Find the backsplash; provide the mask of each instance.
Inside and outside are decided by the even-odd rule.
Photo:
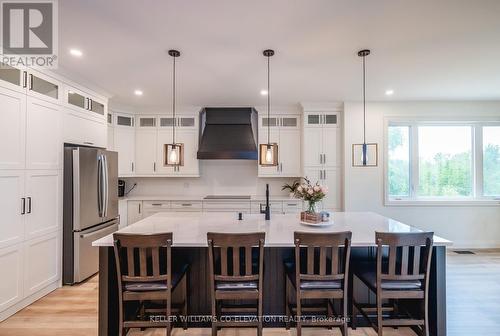
[[[156,195],[163,196],[192,195],[201,196],[214,194],[231,195],[261,195],[265,194],[265,185],[269,182],[271,195],[287,195],[288,193],[281,190],[283,184],[292,182],[295,178],[261,178],[257,177],[257,161],[235,160],[204,160],[200,162],[200,178],[180,178],[138,177],[124,178],[127,183],[127,191],[135,182],[138,185],[130,192],[129,196],[145,196]]]

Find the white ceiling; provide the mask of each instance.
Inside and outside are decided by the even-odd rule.
[[[264,105],[265,99],[259,92],[266,87],[266,61],[261,51],[266,48],[275,48],[276,54],[271,60],[271,87],[273,104],[286,105],[306,101],[328,101],[359,100],[361,92],[361,61],[357,54],[360,48],[371,48],[373,53],[367,59],[367,96],[369,100],[500,99],[500,0],[421,0],[417,1],[383,0],[254,0],[167,0],[61,0],[59,4],[59,61],[61,72],[95,84],[113,95],[112,102],[140,109],[169,108],[171,103],[171,59],[165,51],[171,48],[179,49],[182,54],[178,61],[178,105]],[[69,55],[69,48],[80,48],[84,54],[80,59]],[[144,91],[142,98],[132,94],[137,87]],[[396,93],[389,98],[383,93],[390,88]]]

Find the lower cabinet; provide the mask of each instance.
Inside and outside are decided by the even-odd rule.
[[[143,217],[142,211],[143,211],[142,205],[142,201],[128,201],[127,208],[127,225],[130,225],[142,219]]]
[[[60,242],[61,238],[61,231],[59,230],[54,232],[25,242],[24,247],[25,260],[24,279],[24,296],[28,296],[35,293],[46,286],[60,279],[61,267],[61,255],[60,257],[61,246]]]
[[[5,272],[9,272],[2,277],[0,289],[0,312],[3,311],[23,299],[24,278],[24,272],[23,243],[11,246],[6,248],[0,249],[0,268]]]

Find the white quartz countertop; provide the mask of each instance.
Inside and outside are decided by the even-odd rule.
[[[120,200],[141,201],[193,201],[216,202],[239,202],[258,201],[262,201],[266,199],[265,195],[251,195],[249,199],[204,199],[207,195],[181,196],[174,196],[149,195],[147,196],[129,196],[121,197]],[[284,195],[270,195],[270,201],[292,201],[296,202],[301,200]]]
[[[352,246],[375,246],[375,232],[417,232],[421,230],[372,212],[336,212],[331,214],[334,223],[330,226],[314,227],[300,224],[300,214],[271,214],[271,221],[265,221],[263,214],[244,214],[242,222],[237,219],[237,213],[198,213],[181,212],[177,213],[167,212],[160,212],[135,223],[118,231],[124,233],[151,234],[165,232],[173,232],[173,246],[184,247],[202,247],[207,246],[207,232],[223,232],[230,233],[253,232],[266,232],[265,246],[272,247],[282,247],[293,246],[293,231],[320,232],[352,231]],[[113,246],[112,234],[111,234],[93,242],[92,246]],[[444,246],[452,245],[452,242],[434,235],[434,244]]]

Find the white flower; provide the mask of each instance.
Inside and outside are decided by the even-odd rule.
[[[316,184],[313,188],[314,192],[317,192],[321,190],[319,186],[317,185]]]
[[[309,189],[308,189],[307,193],[310,195],[312,195],[314,192],[312,188],[311,188]]]
[[[323,194],[327,194],[328,192],[328,187],[326,186],[321,186],[321,191]]]
[[[302,186],[298,186],[297,189],[297,190],[299,193],[303,191],[303,187]]]

